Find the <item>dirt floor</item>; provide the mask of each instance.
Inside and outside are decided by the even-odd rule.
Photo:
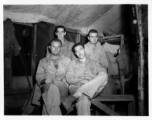
[[[29,94],[29,92],[27,91],[21,91],[23,92],[19,91],[10,91],[6,93],[5,92],[4,99],[4,115],[21,115],[22,111],[22,109],[24,105],[28,98]]]
[[[26,91],[10,91],[12,92],[7,92],[4,97],[4,115],[20,115],[22,114],[22,110],[30,94],[30,92]],[[124,107],[126,107],[123,103],[119,103],[120,106],[124,106],[123,107],[123,110],[122,107],[121,108],[120,110],[120,107],[118,108],[117,112],[122,115],[126,115],[126,110],[124,110]],[[93,111],[91,111],[91,115],[95,115],[96,114],[96,115],[107,116],[103,111],[103,113],[99,112],[101,113],[94,113],[93,107],[91,107]],[[35,110],[37,111],[33,111],[35,112],[30,115],[40,115],[40,109]],[[76,115],[76,108],[69,114],[70,115]],[[116,107],[115,109],[117,109]]]

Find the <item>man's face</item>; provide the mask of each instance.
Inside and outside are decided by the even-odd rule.
[[[64,28],[58,28],[56,32],[57,38],[61,40],[63,40],[65,35],[66,35],[66,31],[65,33]]]
[[[79,46],[75,47],[75,53],[79,59],[83,59],[85,56],[85,50],[80,44]]]
[[[49,47],[51,51],[52,54],[55,55],[59,55],[61,48],[61,43],[59,42],[52,42],[50,47]]]
[[[90,43],[95,44],[98,42],[98,33],[89,33],[88,40],[89,38]]]

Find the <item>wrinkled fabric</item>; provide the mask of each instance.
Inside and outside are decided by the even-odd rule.
[[[67,69],[68,66],[71,60],[67,57],[61,56],[60,60],[58,64],[58,69],[56,69],[56,68],[53,64],[52,60],[51,55],[48,56],[40,60],[37,70],[36,75],[36,79],[38,83],[39,86],[40,84],[40,82],[44,79],[50,78],[48,79],[52,80],[49,82],[54,81],[60,81],[65,83],[66,84],[67,84],[65,80],[65,76]]]
[[[79,97],[79,93],[84,93],[91,98],[93,98],[94,94],[97,92],[101,92],[106,85],[107,84],[108,76],[108,75],[104,73],[101,73],[93,79],[87,83],[86,83],[76,90],[76,93],[72,96]]]
[[[78,85],[82,83],[82,84],[92,80],[94,78],[101,72],[105,72],[106,73],[105,67],[104,69],[98,62],[88,59],[87,60],[85,64],[86,65],[81,64],[78,60],[74,60],[70,63],[68,67],[66,76],[67,82],[71,85]]]
[[[77,114],[80,115],[90,115],[90,110],[91,102],[86,96],[82,95],[78,100],[78,102],[76,104],[77,110]]]
[[[62,45],[60,55],[63,55],[71,59],[71,60],[74,59],[74,55],[72,51],[72,46],[73,48],[74,43],[66,40],[65,41],[64,45]]]
[[[119,68],[119,70],[123,72],[123,74],[127,75],[130,71],[131,72],[130,66],[129,61],[130,63],[129,59],[128,55],[129,57],[128,53],[129,54],[127,50],[126,45],[124,44],[121,49],[121,51],[119,55],[117,56],[116,60],[118,64]]]
[[[48,87],[48,89],[44,88],[47,89],[42,93],[42,97],[44,102],[43,105],[42,114],[45,115],[61,115],[61,111],[59,105],[60,107],[60,95],[59,90],[57,86],[52,84],[46,84],[44,85]]]
[[[102,90],[105,86],[107,82],[108,78],[108,76],[106,72],[105,68],[102,67],[98,62],[87,59],[86,63],[84,65],[78,61],[73,60],[70,64],[67,71],[66,77],[67,81],[70,85],[69,86],[69,90],[72,95],[76,98],[78,98],[84,94],[88,96],[90,98],[92,98],[96,92],[102,91]],[[84,113],[88,114],[88,113],[86,110],[90,109],[85,105],[89,104],[89,102],[86,103],[88,104],[84,104],[83,108],[81,105],[81,104],[85,103],[84,102],[83,98],[81,102],[80,100],[77,105],[78,106],[78,111],[84,111],[79,113]],[[87,99],[85,98],[84,98],[85,100]],[[79,108],[80,106],[82,107],[80,108]]]
[[[118,73],[118,65],[116,61],[116,57],[114,57],[114,54],[110,52],[106,51],[105,54],[106,52],[106,56],[108,60],[108,74],[111,75],[118,75],[119,71]]]
[[[68,85],[65,79],[65,75],[67,70],[67,68],[71,60],[67,57],[63,56],[61,56],[58,64],[58,68],[57,68],[53,65],[51,55],[48,56],[40,60],[37,70],[36,75],[37,84],[34,90],[35,90],[33,96],[32,104],[39,105],[41,105],[39,100],[42,95],[42,97],[44,102],[43,107],[43,111],[41,112],[45,115],[49,115],[52,114],[56,115],[60,115],[61,113],[59,106],[60,104],[60,98],[63,96],[67,96],[68,94]],[[50,78],[51,82],[43,85],[40,85],[40,82],[44,79],[48,79],[46,78]],[[48,85],[51,84],[50,86]]]
[[[106,42],[102,45],[98,42],[99,43],[97,43],[95,48],[93,48],[89,42],[85,45],[85,50],[86,54],[89,59],[94,60],[100,63],[101,63],[101,65],[107,68],[108,68],[108,60],[106,56],[106,53],[104,52],[108,51],[112,53],[114,53],[119,49],[119,45],[112,45]]]
[[[9,19],[7,19],[4,23],[4,56],[8,58],[13,58],[11,57],[19,55],[19,49],[20,47],[15,36],[15,29],[13,25],[11,20]]]

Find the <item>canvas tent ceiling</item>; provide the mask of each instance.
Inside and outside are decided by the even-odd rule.
[[[123,14],[122,5],[4,5],[4,20],[9,17],[12,21],[16,22],[29,23],[36,23],[42,21],[51,23],[59,25],[63,25],[68,28],[77,29],[81,31],[81,33],[87,34],[88,30],[92,28],[98,29],[97,30],[101,33],[104,31],[111,34],[118,34],[122,33],[122,28],[123,24],[122,20]]]

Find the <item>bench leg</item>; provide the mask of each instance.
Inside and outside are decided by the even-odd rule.
[[[133,101],[131,102],[129,102],[128,105],[128,115],[133,116],[135,116],[135,102]]]

